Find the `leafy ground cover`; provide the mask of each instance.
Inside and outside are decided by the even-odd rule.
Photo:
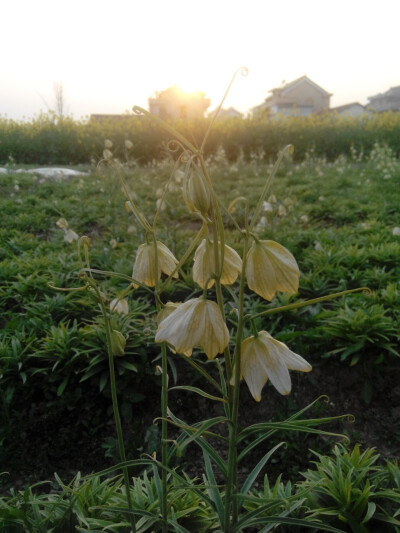
[[[2,469],[10,473],[1,477],[3,491],[52,477],[55,471],[69,481],[79,469],[84,475],[111,466],[119,461],[111,410],[104,328],[100,314],[87,292],[60,292],[53,288],[78,286],[77,273],[80,269],[75,241],[68,230],[91,237],[91,267],[105,271],[112,270],[131,276],[135,250],[144,238],[133,216],[126,212],[119,179],[105,170],[86,177],[56,182],[24,174],[1,176],[0,247],[0,304],[2,308],[0,350],[0,430]],[[337,424],[332,430],[349,435],[352,445],[359,442],[363,448],[376,446],[381,460],[398,458],[400,451],[399,327],[400,317],[400,214],[400,164],[388,147],[376,145],[367,158],[355,151],[348,159],[342,156],[332,162],[310,156],[301,163],[286,162],[278,173],[257,229],[262,238],[280,241],[295,255],[301,270],[299,299],[307,299],[359,287],[368,287],[371,291],[259,319],[258,329],[266,329],[312,363],[315,370],[308,375],[296,378],[293,395],[282,398],[271,387],[262,403],[255,405],[244,387],[241,399],[241,417],[254,422],[289,416],[325,393],[330,399],[313,405],[312,413],[326,415],[353,414],[356,421]],[[152,421],[159,413],[160,379],[156,371],[160,355],[153,343],[156,326],[153,305],[141,288],[129,297],[129,314],[115,314],[115,323],[127,339],[125,356],[116,360],[119,399],[130,459],[159,450],[159,429]],[[269,481],[257,487],[259,494],[292,494],[292,487],[300,478],[310,485],[318,474],[326,483],[309,498],[320,506],[324,487],[330,487],[332,463],[358,461],[357,452],[337,451],[329,457],[335,439],[286,435],[288,446],[278,450],[269,467]],[[260,157],[229,163],[221,152],[214,155],[209,167],[218,192],[228,204],[240,195],[256,202],[269,168]],[[165,199],[165,210],[160,213],[160,237],[178,257],[197,225],[171,190]],[[153,166],[121,170],[145,214],[152,214],[170,170],[169,164],[160,163]],[[176,417],[189,420],[213,408],[217,417],[219,407],[181,392],[171,399]],[[182,384],[196,384],[192,374],[179,358],[170,356],[171,378]],[[111,302],[126,286],[119,278],[101,278],[101,290]],[[178,462],[194,478],[200,461],[196,450],[189,447]],[[174,286],[174,299],[185,298],[197,291],[189,270],[183,272],[185,284]],[[266,302],[249,293],[245,306],[254,314],[265,310]],[[386,467],[388,471],[380,474],[388,487],[396,478],[395,467]],[[281,294],[269,306],[284,305],[292,300]],[[153,480],[136,492],[154,492]],[[360,463],[373,471],[370,453]],[[319,453],[316,471],[309,461],[317,459],[310,448]],[[241,217],[241,204],[236,204],[236,216]],[[109,490],[107,482],[97,492]],[[76,491],[82,482],[75,480]],[[243,464],[243,476],[249,465]],[[83,483],[84,490],[94,490]]]

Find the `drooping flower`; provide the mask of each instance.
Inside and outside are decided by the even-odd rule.
[[[130,140],[126,139],[124,142],[125,148],[128,150],[132,149],[134,145],[133,144]]]
[[[155,342],[167,342],[171,344],[178,353],[191,355],[193,347],[199,347],[203,349],[209,359],[215,358],[217,354],[223,352],[229,341],[229,333],[219,308],[215,302],[201,298],[194,298],[180,305],[168,316],[159,323],[155,338]]]
[[[241,366],[240,379],[244,378],[255,401],[261,401],[261,392],[266,382],[270,379],[272,384],[280,394],[285,395],[289,394],[291,390],[291,383],[289,370],[296,370],[304,372],[308,372],[312,370],[311,366],[307,361],[297,354],[293,352],[283,343],[273,338],[270,334],[265,331],[260,331],[257,337],[252,336],[244,340],[241,346]],[[230,384],[234,384],[234,379],[233,377]]]
[[[76,240],[78,240],[79,237],[77,233],[71,229],[69,227],[68,221],[64,218],[60,218],[56,223],[57,226],[63,230],[64,234],[64,241],[70,243],[71,243]]]
[[[283,217],[287,215],[287,211],[284,205],[282,204],[280,204],[278,210],[278,215],[279,217]]]
[[[56,223],[57,226],[62,229],[67,229],[68,227],[68,223],[66,219],[64,218],[60,218]]]
[[[121,315],[126,315],[129,313],[129,309],[128,302],[126,298],[121,298],[123,299],[114,298],[110,303],[110,310],[111,312],[115,312]]]
[[[196,251],[194,256],[193,273],[193,279],[200,287],[204,288],[208,280],[208,287],[211,287],[214,283],[214,279],[210,277],[216,273],[215,265],[214,244],[207,239],[203,239]],[[242,260],[236,251],[227,245],[224,245],[224,261],[220,280],[222,285],[230,285],[235,282],[242,268]]]
[[[162,243],[157,240],[157,259],[158,257],[157,273],[155,270],[155,250],[154,243],[149,243],[143,244],[138,247],[136,258],[133,269],[132,278],[150,287],[154,286],[160,278],[162,273],[170,276],[175,269],[178,262],[170,250]],[[173,276],[175,278],[179,278],[176,271]],[[135,289],[138,285],[133,282]]]
[[[247,255],[246,276],[249,288],[267,300],[271,301],[277,291],[287,292],[289,294],[297,294],[300,272],[296,261],[292,254],[280,244],[273,241],[272,240],[253,242],[253,243]]]
[[[103,158],[106,160],[111,160],[113,156],[113,153],[107,148],[106,147],[103,151]]]
[[[68,229],[64,230],[64,241],[70,243],[71,243],[76,240],[78,240],[79,237],[77,233],[71,229]]]

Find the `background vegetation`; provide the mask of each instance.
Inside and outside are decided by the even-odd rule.
[[[220,146],[224,148],[228,161],[234,162],[242,155],[248,161],[254,156],[261,156],[266,162],[275,157],[277,152],[289,143],[296,146],[295,159],[301,162],[311,151],[318,157],[324,156],[331,162],[341,154],[349,156],[352,147],[368,156],[375,143],[385,144],[398,156],[400,152],[399,142],[400,134],[400,112],[388,112],[359,118],[353,118],[330,113],[305,117],[258,118],[217,120],[206,147],[206,155],[215,154]],[[96,162],[101,158],[105,139],[111,139],[118,148],[116,155],[122,159],[127,156],[123,141],[128,140],[133,143],[128,156],[142,166],[164,157],[161,148],[169,139],[156,125],[145,119],[127,114],[113,120],[96,121],[87,119],[76,121],[67,117],[60,119],[52,112],[38,116],[27,122],[21,122],[0,118],[0,164],[5,164],[11,160],[18,163],[47,165],[62,164],[78,164]],[[189,138],[200,144],[210,119],[197,121],[177,123],[175,127]]]

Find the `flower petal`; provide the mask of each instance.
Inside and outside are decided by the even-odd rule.
[[[138,247],[135,261],[132,274],[133,279],[142,283],[150,287],[155,286],[156,281],[155,276],[155,272],[154,249],[152,245],[148,244],[143,244]],[[135,289],[138,285],[134,284]]]
[[[203,289],[209,279],[208,288],[212,287],[214,283],[214,279],[210,278],[212,267],[210,263],[211,251],[209,246],[207,246],[207,242],[204,238],[196,250],[194,257],[193,270],[193,280]]]
[[[233,284],[236,280],[242,268],[242,261],[238,253],[234,249],[227,245],[224,245],[224,262],[220,282],[224,285],[228,285]]]
[[[203,239],[196,251],[194,256],[193,273],[193,279],[203,289],[208,280],[208,288],[212,287],[214,283],[212,276],[216,274],[214,255],[214,245],[210,240]],[[224,285],[229,285],[235,282],[242,268],[242,260],[235,250],[225,244],[224,249],[224,261],[220,281]],[[220,243],[218,243],[219,249],[220,247]]]
[[[267,300],[271,301],[277,291],[283,291],[293,295],[297,292],[300,273],[295,259],[289,251],[278,243],[271,241],[259,241],[253,243],[247,255],[246,275],[249,288]]]
[[[273,385],[281,395],[285,395],[289,394],[291,390],[291,382],[289,372],[281,353],[277,346],[267,337],[262,334],[265,332],[260,332],[258,338],[263,345],[263,353],[260,346],[259,351],[259,359],[260,365],[262,365]]]
[[[218,306],[215,302],[204,300],[204,307],[203,312],[205,316],[204,323],[204,327],[199,345],[203,348],[208,358],[211,359],[215,358],[217,354],[223,352],[229,341],[229,333]]]
[[[263,371],[263,368],[260,368],[260,364],[254,347],[254,337],[251,337],[243,341],[241,349],[242,350],[241,359],[241,375],[245,380],[252,396],[257,402],[261,401],[261,391],[268,379],[267,373]],[[235,384],[231,380],[231,385]]]
[[[296,294],[298,290],[300,272],[296,261],[293,255],[284,247],[278,243],[273,241],[263,241],[263,247],[267,254],[275,269],[276,279],[276,286],[277,290],[286,292],[289,294]]]
[[[141,244],[138,248],[131,278],[153,288],[160,278],[162,273],[169,275],[173,272],[178,262],[170,250],[162,243],[157,240],[158,263],[157,274],[155,271],[155,248],[154,243],[149,243]],[[176,271],[173,277],[177,279],[178,275]],[[134,283],[135,289],[138,285]]]
[[[168,342],[173,345],[176,351],[180,353],[184,353],[187,352],[193,348],[194,344],[192,344],[193,330],[193,316],[196,308],[195,305],[198,299],[191,299],[181,305],[166,318],[161,321],[158,327],[155,338],[155,342]]]
[[[159,267],[164,274],[169,275],[174,271],[178,261],[170,250],[161,242],[157,241],[158,259]],[[174,278],[178,278],[178,274],[176,271],[173,276]]]
[[[260,244],[254,243],[248,252],[246,270],[246,276],[249,288],[267,300],[271,301],[275,295],[276,289],[276,282],[275,269],[272,263]]]

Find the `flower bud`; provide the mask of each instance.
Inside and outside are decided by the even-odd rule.
[[[205,179],[202,173],[192,171],[186,178],[183,189],[184,200],[188,208],[192,212],[200,212],[203,216],[207,216],[211,207],[211,193],[210,188]]]
[[[111,335],[111,348],[114,356],[123,356],[125,352],[126,339],[125,338],[122,334],[122,333],[117,330],[113,329]]]

